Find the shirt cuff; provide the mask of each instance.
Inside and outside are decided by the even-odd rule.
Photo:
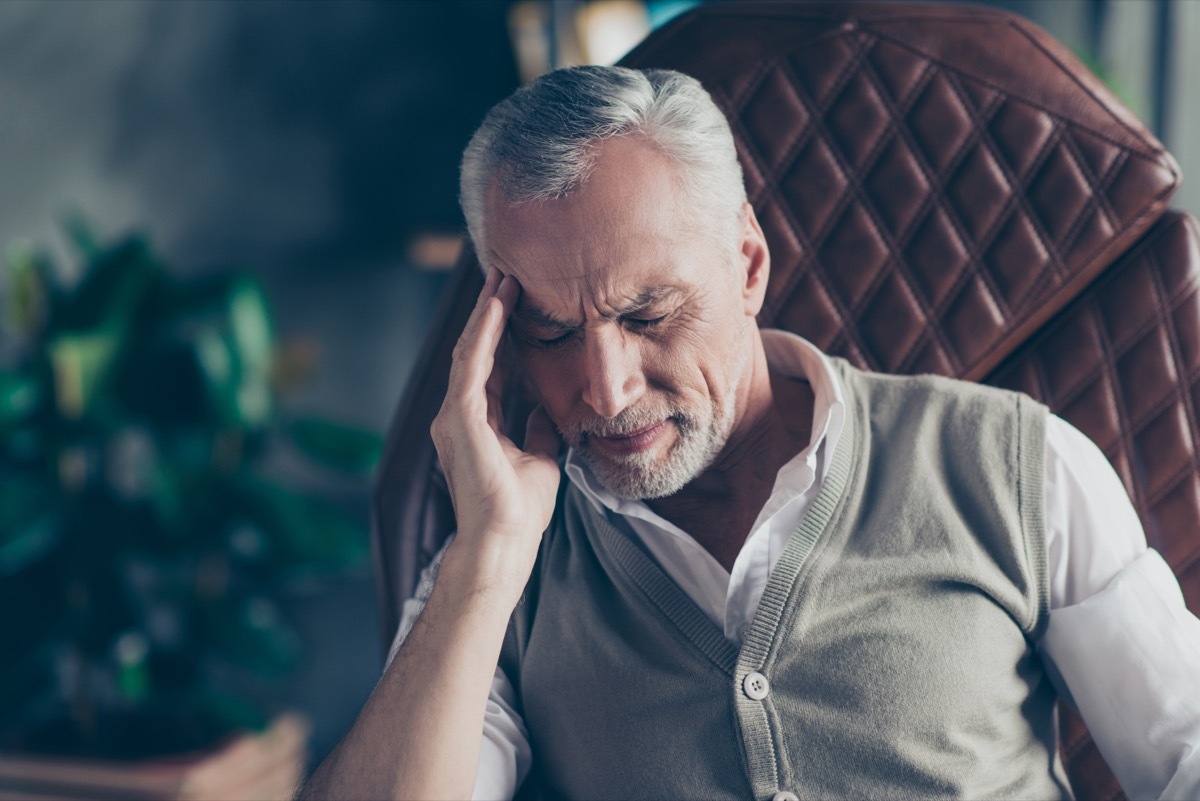
[[[1039,648],[1066,685],[1099,750],[1113,770],[1129,798],[1200,798],[1200,695],[1196,691],[1196,677],[1200,675],[1200,621],[1187,610],[1175,575],[1157,552],[1150,549],[1121,571],[1104,590],[1081,603],[1052,611]]]
[[[529,737],[522,720],[515,708],[515,691],[503,670],[497,666],[485,714],[483,735],[472,801],[510,801],[530,770],[532,759]]]

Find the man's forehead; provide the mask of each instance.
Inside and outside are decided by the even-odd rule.
[[[633,287],[627,290],[615,292],[604,298],[598,298],[581,286],[577,288],[563,288],[546,298],[544,292],[523,290],[514,310],[514,317],[521,321],[535,324],[556,325],[578,322],[579,310],[591,308],[601,317],[615,317],[653,308],[659,305],[677,300],[686,293],[687,287],[677,283],[658,283]]]
[[[620,237],[649,228],[676,227],[691,219],[690,204],[681,188],[678,167],[663,154],[647,143],[620,137],[598,145],[595,160],[585,180],[556,196],[515,199],[508,196],[500,176],[495,177],[485,191],[483,214],[488,242],[514,232],[520,232],[516,240],[507,242],[501,249],[508,252],[516,245],[570,246],[588,235],[601,231],[619,232]]]

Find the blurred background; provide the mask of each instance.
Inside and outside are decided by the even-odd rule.
[[[170,332],[173,349],[186,340],[194,365],[154,374],[156,382],[190,369],[200,377],[179,386],[213,386],[177,308],[203,305],[213,330],[238,329],[236,306],[237,290],[192,290],[238,275],[265,310],[272,336],[254,347],[272,353],[270,421],[222,417],[214,442],[233,426],[251,441],[285,431],[287,441],[238,452],[282,485],[323,500],[339,514],[338,536],[366,538],[372,449],[385,432],[465,229],[456,202],[457,162],[462,149],[484,111],[519,85],[555,65],[613,62],[651,30],[698,0],[251,0],[244,2],[205,0],[3,0],[0,7],[0,244],[9,254],[10,270],[0,280],[0,295],[29,313],[29,275],[40,275],[49,309],[76,323],[17,331],[11,321],[0,338],[0,368],[9,369],[37,347],[53,353],[48,381],[62,391],[64,363],[78,364],[86,387],[91,345],[60,355],[63,334],[88,330],[77,307],[105,303],[121,352],[145,330]],[[1200,75],[1200,3],[1183,0],[1017,0],[993,3],[1031,18],[1079,54],[1155,132],[1180,161],[1185,176],[1200,176],[1200,90],[1189,76]],[[315,765],[347,729],[378,676],[382,658],[370,566],[363,550],[334,554],[334,568],[274,596],[295,633],[296,659],[287,677],[246,686],[265,709],[299,709],[312,725],[309,750]],[[134,263],[119,244],[136,232],[159,270],[154,297],[208,297],[208,301],[148,301],[153,312],[122,311],[117,290],[77,290],[108,263]],[[1173,205],[1200,214],[1200,178],[1186,180]],[[133,664],[147,646],[138,636],[113,647],[117,664]],[[78,430],[91,412],[62,410],[48,431]],[[105,674],[124,698],[137,681],[119,667]],[[123,328],[122,313],[154,317],[150,328]],[[340,471],[314,466],[301,456],[314,449],[325,463],[343,461]],[[61,642],[52,648],[60,686],[66,658]],[[161,427],[138,423],[154,444]],[[143,353],[129,364],[161,365]],[[19,612],[11,605],[0,609],[12,624]],[[127,634],[138,626],[122,622],[113,632]],[[233,361],[246,356],[230,343]]]

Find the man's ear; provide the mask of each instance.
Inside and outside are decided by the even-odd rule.
[[[763,305],[770,272],[770,256],[765,237],[751,204],[746,202],[743,208],[743,223],[738,260],[739,267],[744,273],[742,287],[745,315],[756,318]]]

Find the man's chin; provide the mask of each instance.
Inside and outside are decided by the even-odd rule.
[[[665,460],[646,453],[640,453],[618,458],[599,453],[593,448],[584,448],[582,453],[593,475],[610,493],[623,500],[651,500],[672,495],[684,487],[695,476],[682,474],[677,465],[672,464],[669,458]]]

